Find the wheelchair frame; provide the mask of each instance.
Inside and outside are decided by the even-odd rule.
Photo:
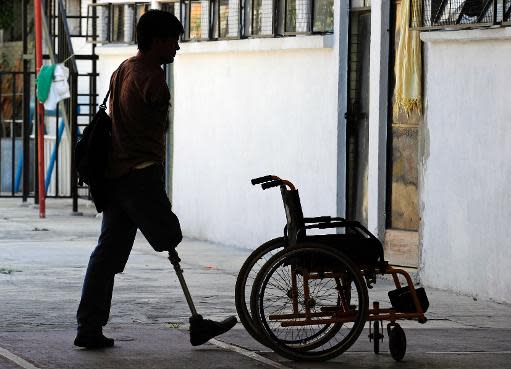
[[[326,216],[311,218],[304,218],[297,190],[291,182],[272,175],[258,178],[252,180],[253,185],[261,184],[263,190],[275,187],[280,187],[286,213],[287,222],[284,230],[284,234],[287,245],[284,250],[294,246],[300,248],[300,240],[304,238],[306,229],[323,229],[342,228],[351,229],[380,247],[382,252],[378,256],[379,261],[372,263],[358,263],[350,258],[350,254],[342,253],[345,257],[353,263],[361,274],[366,297],[368,288],[372,288],[372,284],[376,282],[376,274],[391,275],[397,290],[403,288],[398,275],[405,279],[411,301],[415,311],[399,311],[396,307],[386,308],[380,308],[378,301],[373,301],[372,308],[366,307],[367,314],[363,318],[364,322],[369,322],[369,338],[374,341],[374,352],[379,353],[379,341],[384,336],[380,333],[378,321],[382,326],[384,321],[389,321],[387,328],[390,337],[389,344],[391,353],[394,359],[399,361],[403,358],[406,350],[406,339],[403,331],[396,321],[401,320],[416,320],[420,323],[426,323],[425,312],[409,273],[405,270],[392,267],[383,257],[383,248],[380,241],[360,223],[355,221],[349,221],[343,218]],[[320,312],[312,312],[310,307],[305,304],[305,312],[299,312],[298,293],[291,293],[289,297],[292,305],[292,312],[269,314],[268,319],[274,322],[280,322],[281,327],[296,327],[317,325],[341,324],[354,321],[358,319],[356,310],[350,312],[350,297],[342,295],[346,292],[339,291],[340,308],[335,306],[328,306],[322,307]],[[291,269],[292,291],[297,290],[298,278],[303,278],[303,300],[308,302],[310,298],[309,281],[328,277],[343,279],[342,273],[334,271],[322,272],[311,270],[302,270],[300,274],[294,265]],[[266,344],[270,338],[265,336],[260,341]],[[293,359],[300,359],[300,356],[286,355]],[[371,322],[373,322],[373,331],[371,334]],[[324,244],[325,248],[335,248]],[[264,331],[257,334],[264,335]]]

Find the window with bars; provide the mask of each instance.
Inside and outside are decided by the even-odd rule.
[[[132,41],[131,37],[133,33],[133,29],[132,22],[127,21],[131,14],[130,14],[132,9],[128,9],[129,5],[119,4],[112,4],[111,7],[111,37],[109,41],[115,43],[128,43]]]
[[[189,40],[205,40],[209,39],[209,34],[210,34],[208,22],[209,22],[210,1],[198,0],[180,0],[179,14],[174,14],[182,21],[185,31],[182,40],[188,41]],[[176,8],[174,5],[174,12]]]
[[[64,3],[69,30],[71,35],[81,35],[82,31],[81,16],[81,12],[82,0],[66,0]]]
[[[333,20],[334,10],[333,11],[334,4],[334,0],[317,0],[314,2],[313,13],[313,21],[312,32],[332,32],[333,30],[334,18]]]
[[[146,11],[150,9],[150,3],[103,3],[99,4],[92,4],[88,5],[87,14],[87,41],[101,43],[121,43],[132,44],[136,42],[136,24],[138,20]],[[97,36],[93,40],[94,33]]]
[[[474,28],[501,25],[511,25],[510,15],[511,11],[511,0],[407,0],[411,2],[411,27],[424,30],[464,28]]]
[[[251,35],[260,36],[272,36],[274,33],[274,0],[252,0],[251,25]]]
[[[239,38],[240,32],[239,14],[240,6],[239,0],[181,0],[180,13],[180,17],[185,29],[185,33],[182,40],[209,40],[235,38]]]
[[[503,19],[502,24],[505,25],[511,25],[511,0],[504,0],[503,5]]]
[[[207,40],[209,37],[209,1],[197,0],[189,0],[183,2],[188,5],[186,13],[188,17],[189,21],[188,28],[188,39],[193,40]]]
[[[334,5],[334,0],[285,0],[285,26],[284,33],[287,34],[325,33],[333,32],[334,13],[333,9]]]
[[[174,15],[179,19],[180,17],[180,1],[176,0],[178,1],[173,1],[165,2],[160,4],[161,10],[168,12]]]
[[[251,37],[270,37],[301,34],[322,33],[333,33],[333,0],[166,0],[160,2],[160,9],[174,14],[183,24],[185,31],[181,41],[197,41],[227,39],[237,39]],[[88,6],[87,35],[96,35],[95,40],[88,36],[88,42],[109,43],[126,43],[130,44],[136,42],[136,23],[142,14],[150,8],[150,2],[133,2],[131,3],[108,3],[92,4]]]
[[[223,39],[235,38],[239,38],[241,34],[240,31],[240,7],[241,5],[240,0],[218,0],[219,7],[218,10],[218,38]]]

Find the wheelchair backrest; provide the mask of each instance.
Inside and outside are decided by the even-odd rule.
[[[289,245],[295,245],[300,238],[305,235],[305,227],[303,213],[298,192],[298,190],[288,190],[285,186],[281,186],[281,193],[285,210],[287,223],[287,233]]]

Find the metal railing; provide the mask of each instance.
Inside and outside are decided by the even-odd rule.
[[[65,116],[67,116],[67,128],[69,133],[70,145],[69,155],[70,163],[69,162],[70,195],[73,200],[73,211],[77,213],[78,207],[78,180],[75,167],[74,148],[77,142],[78,92],[78,69],[71,40],[71,36],[66,15],[66,9],[62,0],[58,0],[58,12],[57,21],[58,43],[57,47],[58,53],[58,57],[60,61],[66,60],[65,64],[69,69],[69,75],[70,99],[66,99],[63,105],[65,109]],[[58,145],[58,132],[57,130],[56,148]]]
[[[22,91],[23,83],[23,71],[0,71],[0,197],[6,197],[21,196],[21,186],[23,159],[23,104],[24,104]],[[30,188],[33,190],[34,186],[32,181]],[[30,73],[32,78],[35,73]]]
[[[411,8],[410,26],[415,29],[422,30],[454,29],[473,28],[478,28],[496,26],[507,26],[511,24],[511,0],[409,0],[411,3]]]
[[[70,98],[60,102],[55,110],[45,110],[45,125],[44,144],[45,168],[44,179],[47,197],[73,198],[73,211],[77,213],[78,197],[88,197],[88,188],[78,186],[76,175],[73,149],[81,130],[91,119],[97,108],[96,79],[98,75],[96,63],[95,44],[90,45],[91,54],[74,54],[72,42],[75,38],[88,37],[95,38],[95,26],[91,35],[71,34],[63,0],[43,0],[42,24],[47,54],[43,55],[43,59],[49,60],[53,63],[64,62],[69,71]],[[15,69],[0,71],[1,108],[0,113],[0,197],[22,197],[25,202],[31,196],[38,202],[38,187],[36,181],[38,177],[38,165],[37,134],[38,126],[35,122],[35,75],[28,46],[30,25],[27,14],[29,1],[23,0],[22,5],[23,52],[20,57],[23,63]],[[89,23],[97,14],[86,15],[72,15],[75,29],[85,20]],[[79,73],[76,60],[80,60],[80,66],[84,68],[83,61],[90,61],[91,65],[86,72]]]
[[[0,86],[2,106],[0,114],[0,197],[21,197],[26,198],[35,196],[36,188],[37,169],[35,153],[37,145],[34,122],[35,118],[33,97],[36,92],[24,93],[21,88],[26,77],[28,86],[35,86],[35,72],[11,71],[0,71]],[[44,133],[45,173],[46,197],[51,198],[71,197],[69,142],[63,134],[63,124],[62,113],[58,106],[54,111],[45,110],[47,132]],[[25,105],[28,109],[28,115],[23,112]]]

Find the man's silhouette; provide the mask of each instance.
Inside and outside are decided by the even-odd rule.
[[[171,204],[166,194],[164,178],[165,135],[168,125],[169,91],[161,65],[173,62],[179,48],[178,41],[184,30],[179,20],[171,13],[151,9],[141,17],[137,25],[137,41],[139,50],[136,56],[125,60],[113,74],[110,83],[110,115],[112,119],[112,148],[107,163],[108,200],[103,212],[103,220],[98,244],[90,258],[83,286],[82,295],[77,313],[78,331],[74,344],[81,347],[98,348],[113,346],[114,340],[103,335],[102,328],[108,322],[115,274],[123,271],[133,245],[138,228],[156,251],[170,251],[174,267],[178,266],[179,259],[173,249],[183,240],[178,219],[171,209]],[[209,339],[230,329],[236,322],[235,317],[219,323],[204,319],[195,312],[190,321],[191,344],[195,345],[202,344]]]

